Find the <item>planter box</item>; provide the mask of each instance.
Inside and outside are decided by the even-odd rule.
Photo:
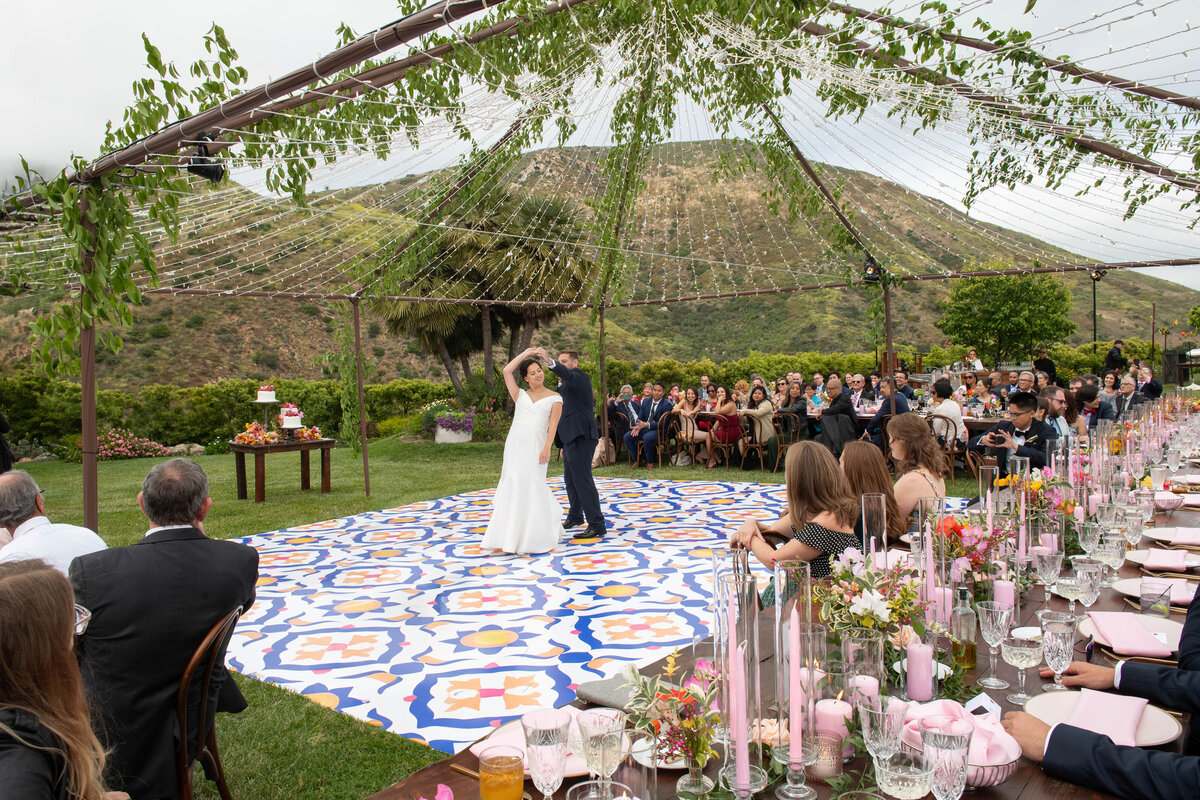
[[[435,443],[464,443],[472,440],[472,432],[462,432],[450,430],[438,425],[435,431]]]

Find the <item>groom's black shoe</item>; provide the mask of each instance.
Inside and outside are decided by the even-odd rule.
[[[600,525],[589,525],[579,538],[603,538],[606,534],[606,528]]]
[[[585,523],[585,519],[582,517],[572,517],[568,516],[566,520],[565,519],[562,526],[566,529],[577,527]]]

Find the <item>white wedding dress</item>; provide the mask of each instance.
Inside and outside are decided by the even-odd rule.
[[[492,515],[482,542],[484,548],[497,549],[510,553],[543,553],[557,548],[565,533],[562,524],[563,509],[547,484],[547,464],[538,464],[540,453],[545,445],[550,415],[554,404],[563,402],[557,393],[533,402],[524,390],[520,390],[516,401],[513,421],[505,443],[501,477],[494,496]]]

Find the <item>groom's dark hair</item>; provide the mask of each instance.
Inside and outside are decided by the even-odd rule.
[[[579,355],[578,351],[572,350],[561,350],[559,355],[565,354],[577,361],[579,360]]]

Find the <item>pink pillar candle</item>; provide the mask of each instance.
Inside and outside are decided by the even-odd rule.
[[[815,704],[815,727],[817,732],[832,733],[840,735],[844,738],[848,736],[847,720],[851,719],[853,712],[853,708],[848,702],[838,699],[822,699]]]
[[[879,696],[880,687],[880,683],[878,679],[872,676],[866,675],[856,675],[851,678],[850,685],[852,698],[870,698]]]
[[[994,602],[1011,606],[1015,606],[1015,586],[1013,581],[1007,580],[999,579],[994,581]]]
[[[906,693],[910,700],[918,702],[927,702],[933,699],[933,652],[932,647],[921,642],[913,642],[907,646]]]

